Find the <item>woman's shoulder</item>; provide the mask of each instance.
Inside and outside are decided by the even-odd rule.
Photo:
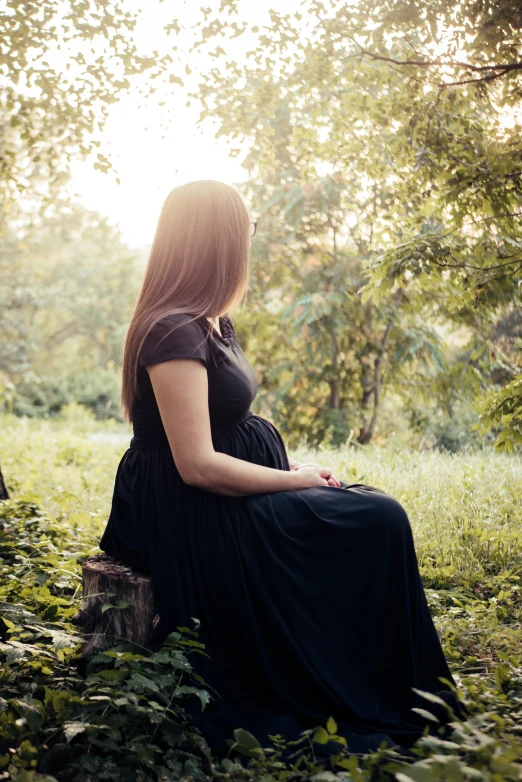
[[[201,317],[188,313],[168,313],[162,316],[150,329],[146,336],[140,351],[139,362],[141,366],[152,363],[156,363],[178,357],[197,358],[206,363],[208,356],[208,350],[206,342],[207,331]]]
[[[206,318],[185,312],[179,313],[168,313],[159,318],[150,329],[147,336],[161,336],[166,333],[170,333],[179,330],[185,335],[192,333],[202,333],[206,334],[210,325]]]

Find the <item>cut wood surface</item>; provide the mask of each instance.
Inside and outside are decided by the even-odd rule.
[[[103,553],[89,557],[82,565],[83,581],[83,602],[79,611],[72,619],[73,623],[81,627],[88,636],[83,652],[85,654],[96,649],[105,649],[124,639],[132,642],[146,649],[150,648],[152,637],[159,618],[156,610],[151,579],[147,575],[138,573],[111,557]]]

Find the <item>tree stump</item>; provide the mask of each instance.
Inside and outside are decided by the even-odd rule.
[[[71,621],[90,635],[83,648],[83,655],[97,649],[106,649],[122,640],[127,640],[145,649],[150,649],[155,629],[159,620],[155,605],[151,579],[147,575],[136,572],[104,553],[89,557],[83,564],[82,570],[83,594],[83,604]]]
[[[0,500],[8,500],[9,496],[2,473],[0,468]]]

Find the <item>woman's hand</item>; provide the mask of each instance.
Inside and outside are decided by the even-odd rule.
[[[323,485],[329,485],[329,481],[331,474],[330,470],[323,468],[318,468],[306,465],[293,471],[296,479],[297,489],[308,488]]]
[[[300,471],[303,469],[312,469],[316,471],[328,472],[327,485],[336,487],[340,487],[340,483],[338,479],[334,476],[330,468],[322,467],[318,465],[310,463],[302,464],[295,462],[293,462],[292,470],[296,471]]]
[[[291,469],[295,472],[299,472],[300,476],[303,472],[308,476],[310,474],[318,475],[322,478],[321,483],[314,483],[313,486],[334,486],[337,488],[341,485],[337,479],[332,473],[329,467],[322,467],[317,464],[301,464]]]

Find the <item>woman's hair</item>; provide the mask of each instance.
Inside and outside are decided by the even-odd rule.
[[[137,381],[139,353],[148,332],[161,319],[168,314],[185,313],[197,316],[218,317],[239,304],[246,294],[248,282],[248,259],[250,243],[250,216],[242,196],[235,187],[213,180],[203,180],[186,183],[172,190],[165,200],[158,222],[141,289],[128,330],[123,351],[122,386],[121,402],[125,419],[131,422],[132,408],[138,394]]]

